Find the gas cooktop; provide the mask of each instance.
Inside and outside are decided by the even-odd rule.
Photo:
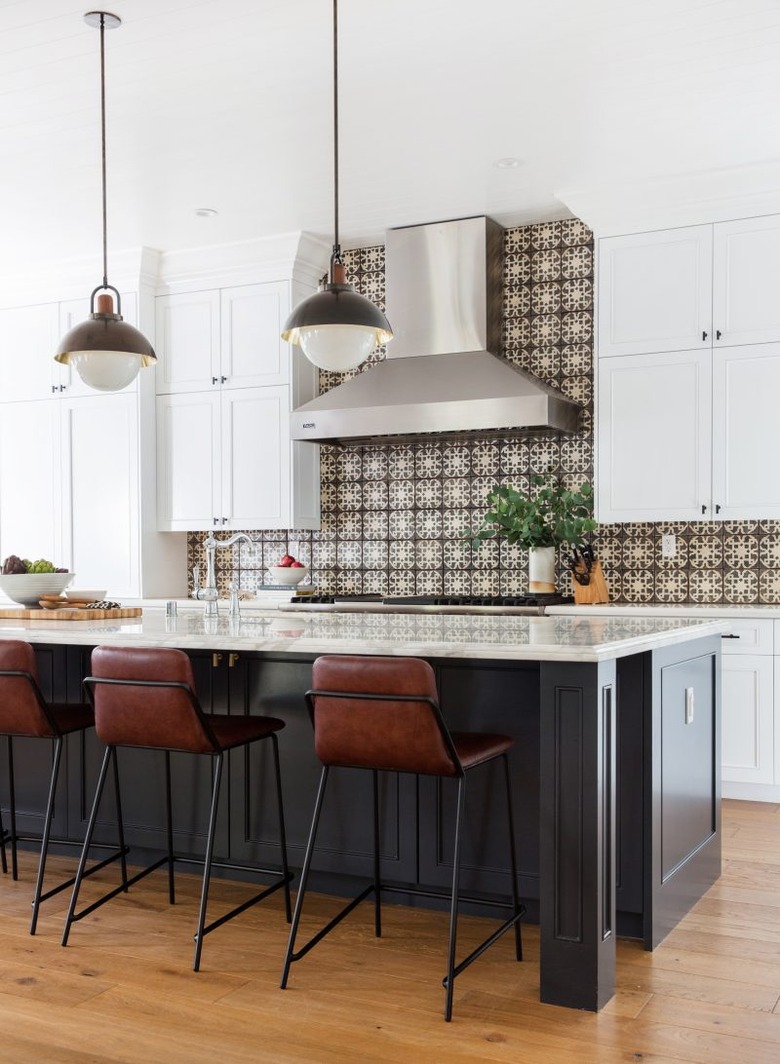
[[[573,604],[574,598],[555,593],[551,594],[529,594],[517,596],[407,596],[395,597],[376,595],[316,594],[295,596],[287,603],[280,605],[279,609],[293,611],[426,613],[467,614],[494,613],[508,615],[542,615],[546,606]]]

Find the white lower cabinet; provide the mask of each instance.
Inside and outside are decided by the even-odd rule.
[[[775,680],[774,634],[775,622],[770,619],[729,619],[729,631],[722,640],[722,784],[724,797],[770,799],[776,783],[780,786],[780,762],[775,755],[775,738],[778,727],[775,707],[777,687]]]
[[[774,662],[772,656],[731,656],[724,654],[722,660],[722,777],[724,784],[728,782],[774,784]]]

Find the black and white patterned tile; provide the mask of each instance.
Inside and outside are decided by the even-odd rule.
[[[323,590],[404,595],[419,593],[473,594],[520,593],[528,588],[524,552],[491,542],[474,551],[467,538],[485,510],[487,492],[498,482],[529,490],[532,475],[552,468],[571,486],[593,478],[593,241],[589,229],[577,218],[514,228],[505,232],[504,355],[509,361],[532,372],[584,406],[579,433],[559,438],[527,436],[445,442],[434,439],[422,444],[380,444],[344,450],[326,446],[321,449],[322,529],[316,532],[248,530],[258,546],[218,561],[218,585],[225,595],[230,578],[237,573],[243,588],[270,582],[267,570],[291,545],[311,563],[313,581]],[[780,521],[738,521],[609,525],[598,530],[595,539],[614,601],[645,603],[780,603]],[[373,246],[344,252],[348,275],[359,291],[384,306],[384,247]],[[204,533],[188,534],[188,565],[205,567]],[[360,371],[319,375],[322,392]],[[677,538],[674,558],[661,557],[661,535],[672,533]],[[562,571],[558,582],[565,588],[568,576]],[[381,349],[370,361],[385,357]]]

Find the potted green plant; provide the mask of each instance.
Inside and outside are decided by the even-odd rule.
[[[498,538],[529,550],[529,590],[537,592],[553,592],[555,588],[555,551],[561,544],[575,548],[582,543],[587,533],[593,532],[598,525],[593,517],[593,489],[587,482],[576,489],[568,489],[553,472],[531,476],[531,493],[525,493],[509,485],[497,485],[487,493],[488,508],[483,516],[480,527],[471,534],[472,545],[476,548],[485,540]]]

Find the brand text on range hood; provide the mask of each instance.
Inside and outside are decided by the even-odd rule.
[[[291,416],[293,439],[342,444],[360,443],[386,436],[410,440],[431,433],[454,437],[486,432],[505,435],[520,431],[574,431],[578,427],[580,406],[501,357],[504,232],[494,221],[481,217],[388,231],[386,247],[386,311],[395,334],[386,358],[294,411]]]

